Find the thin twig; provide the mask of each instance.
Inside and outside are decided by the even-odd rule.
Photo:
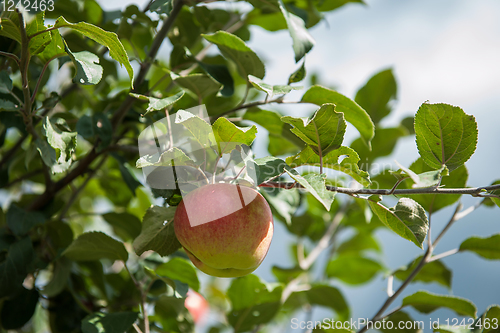
[[[500,189],[500,184],[492,185],[479,187],[465,188],[437,188],[433,187],[405,189],[368,189],[364,188],[358,189],[338,187],[327,185],[326,187],[329,191],[352,195],[358,195],[362,194],[371,195],[381,195],[404,194],[408,195],[413,194],[466,194],[473,195],[485,191],[491,191]],[[303,186],[298,183],[270,182],[269,181],[259,185],[259,187],[284,188],[284,189],[299,188],[303,188]]]
[[[41,72],[37,81],[31,97],[31,103],[33,103],[35,99],[41,82],[46,70],[51,62],[53,60],[59,57],[61,57],[65,55],[65,53],[61,53],[54,56],[47,61],[43,67]]]
[[[322,252],[324,250],[330,245],[330,242],[335,233],[336,230],[345,215],[345,210],[346,212],[348,204],[344,204],[340,210],[338,211],[330,224],[324,234],[315,247],[303,261],[300,267],[304,270],[308,270]]]
[[[459,252],[459,249],[457,248],[442,253],[431,257],[428,261],[429,262],[430,262],[442,259],[449,256],[453,255]]]
[[[446,225],[434,241],[432,246],[435,247],[447,231],[456,220],[457,215],[462,208],[463,207],[461,203],[459,201],[459,203],[456,207],[454,212],[452,215],[452,216]]]
[[[42,169],[40,168],[27,173],[20,177],[2,186],[0,186],[0,188],[8,188],[13,185],[17,183],[27,179],[42,172]]]
[[[379,310],[373,317],[370,321],[375,322],[387,317],[382,315],[386,310],[392,303],[402,292],[406,287],[420,271],[425,265],[430,257],[432,253],[431,248],[428,248],[425,254],[421,260],[415,268],[393,295],[387,298],[385,302]],[[362,333],[368,331],[368,326],[365,326],[359,330],[358,333]]]
[[[6,52],[0,51],[0,55],[11,58],[12,59],[16,62],[19,67],[20,64],[20,59],[14,54]]]

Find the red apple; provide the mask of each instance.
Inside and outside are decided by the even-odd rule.
[[[267,254],[273,234],[273,219],[269,205],[259,192],[252,188],[244,186],[224,183],[203,186],[191,192],[184,197],[178,206],[174,218],[174,229],[177,237],[194,265],[206,274],[221,277],[236,277],[246,275],[254,271],[261,263]]]
[[[209,305],[206,299],[198,293],[190,289],[187,294],[185,301],[185,306],[193,318],[194,322],[197,323],[204,318],[207,313],[209,309]]]

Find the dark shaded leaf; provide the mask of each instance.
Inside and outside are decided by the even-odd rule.
[[[138,313],[134,312],[129,312],[103,313],[98,312],[89,315],[82,320],[81,328],[83,333],[122,333],[127,331],[131,328],[133,323],[137,320]]]
[[[234,35],[224,31],[219,31],[211,35],[202,35],[206,40],[218,46],[220,51],[224,57],[234,62],[240,75],[245,79],[247,79],[248,75],[253,75],[259,78],[263,78],[265,74],[265,69],[262,62],[255,53],[247,46],[245,44],[242,39]]]
[[[165,208],[165,207],[154,206],[149,208],[143,218],[141,234],[134,240],[133,245],[135,252],[140,255],[147,250],[152,250],[163,256],[169,255],[181,247],[181,245],[175,235],[173,223],[172,223],[176,208],[172,207]]]
[[[23,236],[27,234],[34,226],[39,225],[44,223],[46,219],[42,213],[34,211],[27,211],[21,208],[14,204],[11,204],[6,214],[6,222],[10,230],[17,236]]]
[[[92,261],[106,258],[106,259],[127,261],[128,257],[128,253],[123,244],[120,242],[101,232],[88,232],[81,235],[76,239],[72,243],[62,254],[68,258],[77,261]]]
[[[0,315],[2,326],[2,328],[7,330],[20,328],[30,320],[35,311],[39,296],[38,291],[34,288],[30,290],[23,288],[12,298],[4,301]]]

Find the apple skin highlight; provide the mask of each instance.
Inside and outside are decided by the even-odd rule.
[[[206,274],[219,277],[237,277],[246,275],[252,272],[261,264],[267,253],[272,239],[274,227],[272,213],[267,202],[258,191],[249,187],[225,183],[205,185],[187,194],[177,207],[174,218],[174,230],[179,241],[195,266]]]

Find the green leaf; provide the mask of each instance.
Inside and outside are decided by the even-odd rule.
[[[214,79],[210,76],[200,73],[196,73],[185,76],[179,76],[172,80],[181,87],[189,90],[196,94],[201,99],[214,94],[221,90],[221,84]]]
[[[73,79],[73,83],[79,83],[85,85],[94,85],[100,82],[103,72],[103,68],[99,64],[99,57],[91,52],[85,51],[77,52],[73,53],[68,47],[66,43],[64,43],[66,53],[68,54],[72,61],[76,69],[76,73]]]
[[[283,288],[281,284],[265,284],[256,276],[252,274],[233,280],[227,292],[227,295],[231,303],[231,310],[227,315],[228,322],[234,328],[235,332],[249,331],[257,325],[264,324],[272,320],[277,313],[281,306],[280,301]]]
[[[191,166],[196,167],[194,161],[189,157],[181,150],[179,148],[173,147],[168,150],[163,152],[159,157],[158,154],[148,155],[143,156],[139,158],[136,162],[136,168],[142,168],[150,166]]]
[[[96,137],[100,138],[101,142],[99,146],[101,148],[107,147],[111,143],[113,130],[112,125],[109,119],[105,114],[101,113],[95,113],[91,115],[84,115],[78,119],[76,126],[77,133],[87,140],[92,139]]]
[[[370,200],[369,204],[372,210],[380,220],[383,223],[390,229],[400,236],[412,242],[416,245],[421,248],[428,231],[429,225],[428,219],[423,208],[414,200],[407,198],[401,198],[394,208],[387,208],[379,202],[374,202]]]
[[[4,261],[0,263],[0,299],[6,296],[14,295],[22,286],[23,281],[28,273],[32,262],[35,255],[30,237],[25,237],[9,246],[6,256]]]
[[[435,282],[444,286],[451,289],[452,277],[452,271],[447,268],[441,261],[435,260],[424,265],[417,275],[413,278],[412,282],[421,281],[419,282],[430,283]],[[422,258],[421,256],[411,262],[410,264],[395,271],[393,274],[396,278],[402,281],[406,280],[418,265]]]
[[[175,257],[166,263],[162,264],[156,268],[155,272],[160,276],[165,277],[182,282],[188,284],[190,288],[196,291],[199,291],[200,283],[198,279],[196,271],[194,267],[186,260],[178,257]]]
[[[337,112],[343,112],[346,120],[352,124],[359,132],[364,142],[370,149],[371,145],[370,143],[375,134],[374,132],[375,126],[367,112],[355,102],[341,94],[333,90],[317,85],[310,88],[303,96],[301,101],[318,105],[321,105],[327,103],[333,103]]]
[[[52,173],[58,173],[63,172],[70,167],[72,160],[72,155],[76,148],[77,132],[70,132],[65,120],[61,118],[53,119],[45,117],[43,121],[43,133],[46,137],[46,141],[39,137],[35,142],[37,148],[45,164],[51,168]]]
[[[293,90],[300,90],[304,87],[285,85],[272,85],[265,83],[260,79],[252,75],[249,75],[248,78],[249,82],[257,89],[264,92],[271,98],[275,95],[283,95],[288,93],[292,91]]]
[[[424,103],[420,107],[415,116],[415,123],[416,141],[419,152],[425,163],[434,169],[439,169],[445,164],[451,172],[466,162],[474,152],[476,148],[478,135],[477,124],[474,117],[466,114],[461,108],[445,104],[430,104]]]
[[[46,35],[50,35],[50,41],[44,48],[41,52],[36,55],[41,59],[43,63],[46,63],[53,58],[58,56],[62,56],[66,55],[65,46],[63,40],[59,31],[57,30],[52,30],[41,35],[41,36]]]
[[[157,110],[161,110],[175,103],[179,100],[184,96],[184,91],[182,91],[172,96],[160,99],[133,93],[130,93],[131,96],[141,100],[144,101],[148,101],[149,103],[146,112],[143,116],[144,116],[150,112]]]
[[[135,196],[135,191],[137,187],[142,186],[142,185],[135,177],[127,167],[126,164],[126,160],[122,157],[112,152],[111,156],[112,156],[117,160],[120,173],[124,182],[130,190],[133,196]]]
[[[23,288],[14,298],[8,299],[4,301],[0,315],[0,319],[2,324],[2,329],[9,330],[19,329],[23,326],[30,320],[34,313],[38,302],[39,294],[35,287],[31,290]]]
[[[475,330],[472,332],[477,333],[481,332],[484,333],[497,333],[500,326],[500,305],[492,305],[484,312],[482,316],[477,319],[475,325],[479,330],[477,331]]]
[[[386,69],[376,74],[361,88],[358,91],[355,98],[355,102],[363,108],[367,112],[374,123],[377,124],[392,111],[392,101],[396,98],[397,90],[397,85],[391,69]]]
[[[358,138],[351,143],[350,147],[354,149],[358,154],[361,160],[361,165],[363,170],[369,170],[370,164],[378,158],[390,155],[393,151],[399,139],[410,134],[407,129],[401,126],[393,128],[375,128],[375,135],[371,142],[371,150],[367,147],[362,138]]]
[[[27,234],[34,226],[39,225],[44,223],[46,219],[42,213],[34,211],[27,211],[21,208],[14,204],[11,204],[6,214],[6,222],[10,230],[17,236],[23,236]]]
[[[459,194],[440,195],[434,194],[419,194],[417,195],[409,195],[407,196],[418,202],[425,210],[435,212],[458,201],[461,195]],[[462,188],[466,187],[468,177],[468,173],[465,165],[463,165],[450,172],[448,176],[444,176],[441,181],[441,185],[446,188]],[[432,174],[431,168],[425,164],[422,158],[418,158],[410,167],[411,170],[420,175],[430,172]],[[408,184],[407,180],[404,184]]]
[[[81,235],[71,243],[71,245],[61,254],[72,260],[79,261],[91,261],[103,259],[118,260],[127,261],[128,257],[128,253],[123,244],[120,242],[101,232],[88,232]]]
[[[19,29],[19,24],[18,20],[17,15],[13,14],[11,18],[4,17],[0,18],[0,36],[4,36],[8,38],[12,39],[16,41],[20,44],[22,43],[20,30]]]
[[[176,114],[175,121],[176,124],[181,124],[191,133],[193,137],[201,146],[205,148],[209,148],[215,145],[216,143],[212,127],[209,123],[197,116],[190,112],[182,110],[178,110]]]
[[[106,31],[94,25],[85,22],[73,23],[68,22],[61,16],[56,21],[54,25],[55,28],[61,28],[63,27],[75,30],[87,37],[105,46],[109,49],[109,55],[121,65],[125,66],[130,79],[131,88],[133,88],[133,83],[134,73],[126,52],[122,44],[115,33]]]
[[[358,154],[352,149],[348,147],[343,146],[323,156],[323,167],[343,172],[349,175],[358,182],[364,186],[369,186],[371,183],[369,175],[366,171],[360,170],[358,166],[359,158]],[[320,160],[318,155],[308,146],[295,156],[291,156],[286,159],[287,163],[294,168],[303,165],[307,165],[320,166]],[[340,163],[338,159],[342,156],[346,156]]]
[[[426,291],[419,291],[414,294],[408,296],[403,299],[402,306],[411,306],[421,313],[428,314],[439,308],[447,308],[453,311],[458,315],[469,316],[475,318],[477,313],[476,307],[473,303],[466,299],[455,296],[440,295],[431,293]]]
[[[500,206],[500,198],[492,197],[488,197],[490,198],[485,198],[482,203],[488,206],[493,206],[495,203],[499,208]],[[500,190],[496,190],[494,191],[490,191],[490,194],[492,194],[500,197]],[[495,181],[490,185],[500,185],[500,179]],[[493,204],[490,204],[490,200],[493,201]]]
[[[352,254],[344,254],[332,260],[327,264],[326,272],[329,277],[337,278],[348,284],[354,285],[363,284],[371,280],[378,273],[383,270],[383,266],[377,262],[371,259]]]
[[[305,61],[304,61],[299,69],[298,69],[290,75],[288,80],[288,84],[294,83],[302,81],[305,77],[306,76]]]
[[[327,285],[317,284],[314,285],[308,290],[304,292],[306,296],[308,303],[312,305],[317,305],[326,307],[330,308],[335,311],[338,315],[339,319],[343,320],[347,320],[350,314],[350,310],[348,305],[345,300],[341,292],[337,288]]]
[[[291,169],[282,159],[276,158],[272,156],[262,158],[256,159],[247,164],[247,168],[252,170],[251,174],[255,174],[256,178],[256,185],[259,185],[284,173],[286,169]]]
[[[54,262],[54,267],[52,277],[50,281],[45,286],[41,291],[41,293],[49,297],[53,297],[57,295],[65,289],[71,272],[71,261],[70,261],[64,257],[60,257],[57,261]]]
[[[290,268],[284,268],[277,266],[273,266],[272,268],[272,272],[273,274],[279,282],[284,283],[288,283],[299,276],[305,271],[301,269],[301,268],[297,266]]]
[[[439,325],[438,328],[433,328],[433,332],[448,333],[470,333],[471,331],[466,327],[461,326],[443,325]]]
[[[379,330],[384,333],[392,333],[396,331],[396,329],[398,333],[422,333],[425,325],[421,326],[419,324],[424,322],[420,321],[416,321],[412,318],[404,311],[398,311],[383,320],[387,323],[391,321],[392,325],[387,324],[383,325],[383,328]],[[406,328],[407,323],[412,323],[412,328]],[[414,325],[419,325],[418,327],[414,327]],[[390,330],[389,327],[394,327]]]
[[[264,65],[255,53],[249,47],[245,45],[244,41],[238,37],[225,31],[219,31],[211,35],[202,35],[206,40],[218,46],[220,51],[224,57],[234,62],[241,77],[247,79],[248,75],[253,75],[259,78],[263,78],[265,74],[265,70]]]
[[[277,188],[266,188],[262,190],[262,193],[271,206],[277,212],[272,214],[276,216],[276,213],[290,226],[292,217],[298,208],[300,201],[300,195],[297,189],[291,189],[289,190]]]
[[[250,127],[239,127],[234,124],[224,117],[219,117],[212,126],[213,133],[218,144],[218,152],[220,156],[221,156],[230,152],[237,147],[243,144],[249,146],[251,145],[254,140],[256,136],[257,131],[257,127],[254,125]]]
[[[325,207],[327,211],[330,211],[331,205],[334,199],[336,192],[333,192],[326,189],[326,175],[324,174],[309,173],[309,174],[302,176],[298,174],[298,172],[293,169],[285,170],[289,176],[301,185],[310,193]]]
[[[8,94],[12,91],[13,85],[12,81],[7,71],[6,70],[2,70],[1,72],[0,70],[0,93],[4,94]]]
[[[209,75],[223,86],[221,90],[220,89],[220,94],[225,97],[231,97],[234,93],[234,82],[232,77],[226,65],[210,64],[204,63],[195,59],[201,68]]]
[[[45,32],[38,35],[34,37],[30,37],[34,34],[46,30],[46,28],[44,25],[44,12],[39,12],[35,17],[29,24],[27,24],[26,30],[29,40],[29,49],[31,55],[35,55],[43,51],[47,45],[51,42],[52,37],[50,33]]]
[[[21,106],[9,100],[0,99],[0,111],[19,111]]]
[[[373,250],[377,252],[381,252],[380,246],[375,238],[371,234],[367,233],[359,233],[359,232],[352,237],[341,244],[339,246],[336,251],[339,254],[356,253],[360,253],[366,250]]]
[[[402,171],[412,179],[414,183],[412,186],[414,188],[422,188],[434,186],[440,183],[441,178],[448,175],[448,169],[444,166],[437,170],[434,170],[417,174],[410,169],[403,166],[396,161],[395,161]]]
[[[301,59],[311,50],[315,43],[313,38],[306,29],[305,24],[303,19],[295,15],[288,12],[282,0],[278,0],[280,9],[281,10],[286,21],[289,32],[293,42],[293,48],[295,56],[295,61],[297,62]]]
[[[291,131],[313,149],[316,154],[321,154],[324,156],[331,151],[337,149],[341,146],[344,136],[346,125],[343,114],[335,111],[335,106],[332,104],[323,104],[314,114],[311,119],[297,118],[289,116],[285,116],[280,119],[284,122],[292,125],[295,127]]]
[[[125,241],[136,238],[141,232],[142,225],[140,220],[136,216],[125,212],[121,213],[109,212],[111,213],[102,214],[102,218],[112,227],[115,234]]]
[[[461,243],[459,250],[462,251],[470,251],[474,252],[480,256],[487,259],[497,260],[500,259],[500,234],[496,234],[487,238],[473,237],[467,239]]]
[[[181,247],[175,235],[173,223],[172,224],[176,208],[174,207],[165,207],[153,206],[147,210],[143,218],[141,234],[134,240],[133,245],[135,251],[138,256],[148,250],[152,250],[163,256],[169,255]]]
[[[281,116],[278,112],[265,110],[255,107],[247,110],[242,118],[254,122],[265,128],[269,133],[269,142],[268,149],[269,153],[276,156],[288,153],[296,153],[298,149],[305,146],[304,142],[290,131],[293,127],[289,124],[283,123],[281,120]]]
[[[125,312],[105,313],[97,312],[89,315],[84,318],[82,322],[81,327],[83,333],[121,333],[126,332],[131,329],[133,324],[138,318],[138,313],[134,312]]]

